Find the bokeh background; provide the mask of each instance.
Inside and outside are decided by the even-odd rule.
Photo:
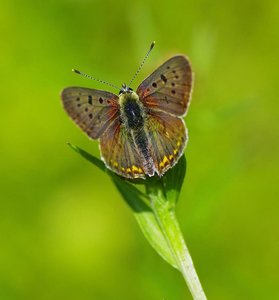
[[[156,254],[143,237],[130,210],[120,197],[109,178],[80,157],[65,145],[69,140],[99,157],[98,142],[88,140],[63,112],[59,97],[62,88],[71,85],[114,90],[74,74],[70,70],[76,68],[118,85],[130,79],[147,50],[151,41],[156,40],[156,46],[134,85],[134,89],[154,69],[173,54],[184,53],[190,58],[195,74],[195,85],[192,103],[186,119],[190,134],[190,140],[186,151],[188,170],[177,211],[180,222],[202,283],[209,299],[279,299],[278,190],[278,132],[279,2],[273,0],[199,1],[141,1],[63,0],[37,1],[1,0],[0,21],[1,44],[0,49],[1,110],[0,163],[0,299],[101,299],[135,299],[191,299],[182,277]]]

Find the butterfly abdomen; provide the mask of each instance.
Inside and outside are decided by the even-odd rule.
[[[152,157],[150,151],[149,142],[145,131],[144,128],[142,128],[133,131],[133,135],[134,141],[139,153],[142,158],[144,172],[150,176],[154,176],[154,165]]]

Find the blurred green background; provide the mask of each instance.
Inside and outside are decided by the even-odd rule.
[[[134,84],[134,89],[154,69],[173,54],[184,53],[190,58],[195,74],[195,85],[192,103],[186,119],[191,139],[186,150],[188,170],[177,211],[179,220],[202,283],[209,299],[279,299],[278,283],[279,279],[278,200],[278,104],[279,2],[274,0],[192,1],[104,1],[74,0],[28,1],[1,0],[0,21],[1,44],[0,49],[1,75],[0,196],[0,299],[119,299],[123,300],[160,299],[192,299],[180,274],[163,261],[147,243],[142,235],[130,210],[120,197],[109,178],[73,152],[65,143],[69,140],[99,157],[98,142],[89,140],[70,120],[62,109],[59,94],[63,87],[72,85],[113,90],[95,82],[79,77],[70,71],[73,67],[118,85],[130,79],[153,40],[157,45]]]

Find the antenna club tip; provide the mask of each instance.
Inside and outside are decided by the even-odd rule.
[[[154,41],[151,43],[150,50],[154,48],[153,47],[155,46],[155,41]]]
[[[72,71],[78,74],[81,74],[81,72],[75,69],[72,69]]]

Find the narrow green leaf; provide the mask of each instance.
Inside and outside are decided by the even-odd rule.
[[[153,248],[157,251],[159,255],[175,268],[179,269],[178,268],[176,261],[162,232],[153,211],[150,207],[149,198],[144,194],[131,183],[132,181],[125,180],[108,169],[106,167],[103,162],[82,149],[76,146],[69,143],[69,146],[75,151],[87,160],[103,171],[110,175],[116,187],[122,196],[125,201],[133,211],[136,219],[144,235]],[[149,179],[145,180],[138,180],[134,181],[138,184],[141,183],[146,183]],[[152,184],[153,180],[150,180],[150,184]]]
[[[116,186],[123,198],[126,202],[133,210],[136,219],[144,235],[153,248],[156,250],[159,255],[175,268],[179,269],[178,267],[172,252],[171,252],[168,244],[165,239],[165,237],[161,230],[153,211],[150,209],[149,205],[146,205],[142,198],[147,196],[141,194],[138,190],[130,184],[126,182],[121,180],[117,180],[113,179]]]

